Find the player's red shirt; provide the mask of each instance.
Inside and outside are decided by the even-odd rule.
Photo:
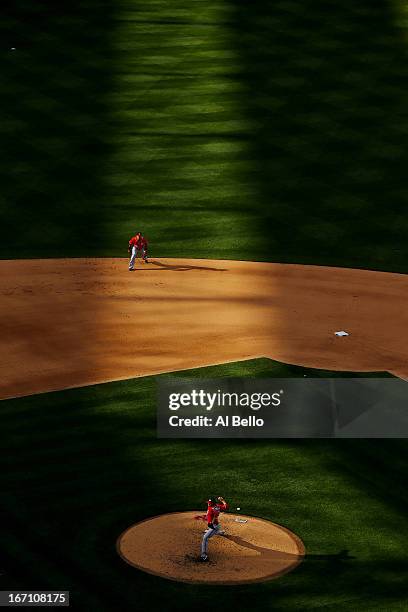
[[[147,248],[148,244],[148,243],[147,239],[139,234],[134,235],[129,241],[129,246],[131,249],[134,245],[139,251],[143,248]]]
[[[211,523],[215,525],[219,523],[218,519],[220,512],[226,511],[228,507],[228,503],[218,503],[217,501],[217,504],[213,506],[209,500],[208,503],[208,508],[206,516],[207,523]]]
[[[136,235],[132,237],[129,241],[129,246],[130,248],[134,246],[136,246],[138,249],[138,243],[141,237],[140,238],[140,234],[136,234]]]

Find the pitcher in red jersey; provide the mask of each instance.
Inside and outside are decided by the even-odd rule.
[[[219,518],[220,512],[224,512],[228,509],[228,505],[223,497],[211,497],[207,503],[208,508],[207,509],[206,519],[208,528],[204,533],[201,546],[201,561],[208,561],[208,557],[207,553],[208,549],[208,540],[215,535],[224,535],[224,531],[221,529],[221,525],[219,523]]]

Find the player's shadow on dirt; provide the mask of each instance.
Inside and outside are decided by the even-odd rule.
[[[237,544],[242,547],[259,552],[262,557],[266,557],[277,560],[279,559],[294,560],[300,559],[301,555],[286,552],[262,547],[248,542],[241,537],[226,534],[224,537]],[[355,559],[355,557],[351,556],[348,550],[343,550],[335,554],[306,554],[302,559],[309,561],[327,561],[333,563],[343,562]]]
[[[295,560],[301,558],[301,555],[294,554],[268,548],[258,546],[249,542],[239,536],[227,535],[223,536],[229,540],[244,548],[248,549],[253,550],[260,553],[262,557],[266,557],[277,560],[278,559],[283,560],[281,559]]]
[[[162,262],[156,261],[150,261],[149,264],[150,265],[156,266],[156,268],[151,268],[149,269],[158,271],[161,270],[184,271],[196,270],[217,271],[215,272],[227,271],[227,269],[216,268],[204,266],[199,266],[176,264],[166,264]]]

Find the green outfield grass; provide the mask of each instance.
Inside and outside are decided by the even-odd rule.
[[[205,257],[339,265],[407,272],[408,251],[406,214],[408,152],[405,142],[408,131],[408,48],[406,7],[402,0],[380,0],[376,2],[297,0],[237,2],[216,0],[138,0],[78,0],[63,6],[49,0],[17,0],[1,10],[1,113],[2,159],[0,257],[125,256],[128,236],[140,227],[149,235],[155,256]]]
[[[74,609],[89,610],[192,610],[199,600],[202,609],[209,609],[216,602],[220,609],[293,610],[329,609],[358,611],[406,609],[408,602],[406,543],[408,532],[406,518],[408,497],[406,491],[407,445],[400,441],[327,440],[265,441],[158,440],[155,436],[155,378],[146,378],[2,402],[0,408],[2,428],[1,513],[0,529],[1,545],[0,588],[70,589]],[[307,556],[303,564],[287,576],[268,583],[238,587],[205,587],[174,583],[139,572],[123,562],[115,552],[115,540],[124,529],[140,519],[166,512],[199,508],[211,490],[228,497],[233,507],[240,506],[243,512],[273,520],[296,532],[306,544]],[[185,376],[299,376],[312,371],[259,360],[186,372]]]

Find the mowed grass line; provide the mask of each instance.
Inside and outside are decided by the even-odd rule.
[[[405,216],[407,151],[403,143],[408,130],[407,108],[408,53],[405,12],[395,3],[384,0],[363,7],[353,2],[287,0],[238,3],[210,0],[130,3],[126,0],[82,0],[67,10],[48,0],[17,1],[2,18],[3,59],[1,108],[3,145],[0,244],[0,257],[124,256],[129,235],[141,227],[151,239],[152,253],[157,256],[220,258],[322,264],[407,272],[408,253]]]
[[[74,609],[131,610],[136,605],[151,610],[191,610],[199,596],[203,606],[212,606],[214,599],[227,611],[239,607],[297,610],[325,606],[347,610],[385,609],[396,610],[408,599],[404,577],[407,567],[405,551],[407,496],[404,485],[408,448],[404,441],[314,440],[295,441],[157,440],[155,433],[156,379],[146,378],[2,402],[0,406],[2,425],[2,470],[0,474],[2,497],[2,520],[0,525],[3,572],[0,587],[71,589]],[[291,574],[273,582],[236,588],[181,585],[144,574],[126,565],[115,552],[116,539],[131,523],[156,514],[200,507],[209,493],[223,494],[244,512],[272,520],[290,528],[304,540],[309,557]],[[250,376],[296,376],[313,372],[263,360],[190,371],[184,375],[198,377],[232,376],[240,371]],[[396,464],[389,459],[396,453]]]

